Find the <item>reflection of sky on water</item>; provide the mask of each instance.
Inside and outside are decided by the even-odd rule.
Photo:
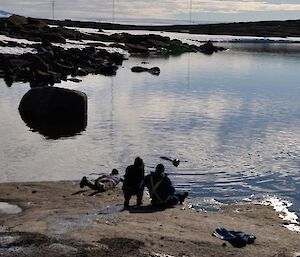
[[[89,97],[89,112],[87,129],[81,135],[71,138],[52,141],[28,130],[17,113],[17,107],[22,96],[29,88],[26,84],[15,84],[10,88],[5,87],[2,80],[0,89],[1,125],[1,181],[76,179],[93,171],[109,171],[115,167],[124,172],[125,167],[133,162],[134,157],[138,155],[144,158],[146,165],[152,167],[161,161],[165,164],[171,178],[179,189],[189,189],[193,197],[211,197],[224,202],[254,195],[277,194],[293,199],[299,209],[300,138],[299,134],[300,120],[299,87],[300,57],[297,53],[285,54],[266,53],[251,51],[230,50],[225,52],[207,56],[200,54],[186,54],[178,57],[164,58],[132,58],[124,63],[115,77],[87,76],[80,85],[68,82],[59,85],[84,91]],[[130,68],[135,65],[141,65],[141,61],[149,61],[148,67],[159,66],[162,73],[157,77],[147,73],[130,73]],[[161,155],[182,160],[178,168],[159,158]],[[148,173],[153,168],[147,168]]]

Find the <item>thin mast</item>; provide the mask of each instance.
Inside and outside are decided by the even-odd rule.
[[[192,0],[190,0],[190,26],[192,23]]]
[[[54,11],[55,7],[54,9],[55,5],[55,0],[52,0],[52,17],[54,21],[55,16],[54,15]]]

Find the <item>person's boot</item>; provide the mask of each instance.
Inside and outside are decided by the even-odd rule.
[[[137,202],[136,206],[141,206],[142,204],[142,200],[137,200]]]
[[[125,199],[124,204],[124,209],[128,209],[129,207],[129,199]]]
[[[181,205],[188,196],[190,194],[188,192],[184,192],[183,194],[178,195],[179,201]]]

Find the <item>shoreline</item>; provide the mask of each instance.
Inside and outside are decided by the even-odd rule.
[[[283,227],[283,222],[271,207],[259,205],[233,205],[224,207],[218,212],[200,212],[182,205],[163,210],[155,210],[149,206],[149,199],[145,197],[143,205],[138,208],[133,207],[126,211],[122,210],[123,197],[121,189],[119,188],[96,194],[92,190],[80,189],[77,182],[15,182],[11,183],[1,183],[0,192],[0,201],[19,206],[23,210],[17,213],[7,214],[0,212],[0,253],[4,256],[11,256],[14,247],[19,246],[19,253],[14,252],[15,256],[24,256],[19,254],[27,250],[28,256],[40,256],[40,254],[47,254],[51,256],[177,256],[254,256],[299,256],[300,250],[299,243],[300,233],[290,231]],[[227,242],[212,236],[212,232],[218,227],[223,227],[232,230],[255,234],[257,238],[255,243],[242,248],[235,248]],[[9,238],[10,244],[4,244]],[[34,237],[35,243],[31,241]],[[61,255],[62,251],[66,255]],[[135,201],[134,197],[131,202]]]

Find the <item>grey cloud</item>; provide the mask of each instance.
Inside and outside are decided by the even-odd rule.
[[[294,12],[300,10],[300,5],[299,1],[291,0],[286,1],[270,0],[192,0],[194,18],[200,20],[203,18],[205,13],[208,13],[216,19],[220,19],[226,13],[232,13],[241,14],[248,11],[249,20],[252,12],[252,17],[259,13],[268,12],[274,12],[274,18],[276,12],[280,11],[295,15]],[[188,19],[190,10],[189,7],[190,0],[114,0],[115,6],[114,16],[116,20],[124,18],[145,19]],[[113,15],[113,0],[55,0],[55,18],[60,19],[66,18],[92,20],[111,19]],[[52,0],[1,0],[0,9],[22,15],[35,17],[48,18],[52,18]],[[263,14],[259,16],[263,17]]]

